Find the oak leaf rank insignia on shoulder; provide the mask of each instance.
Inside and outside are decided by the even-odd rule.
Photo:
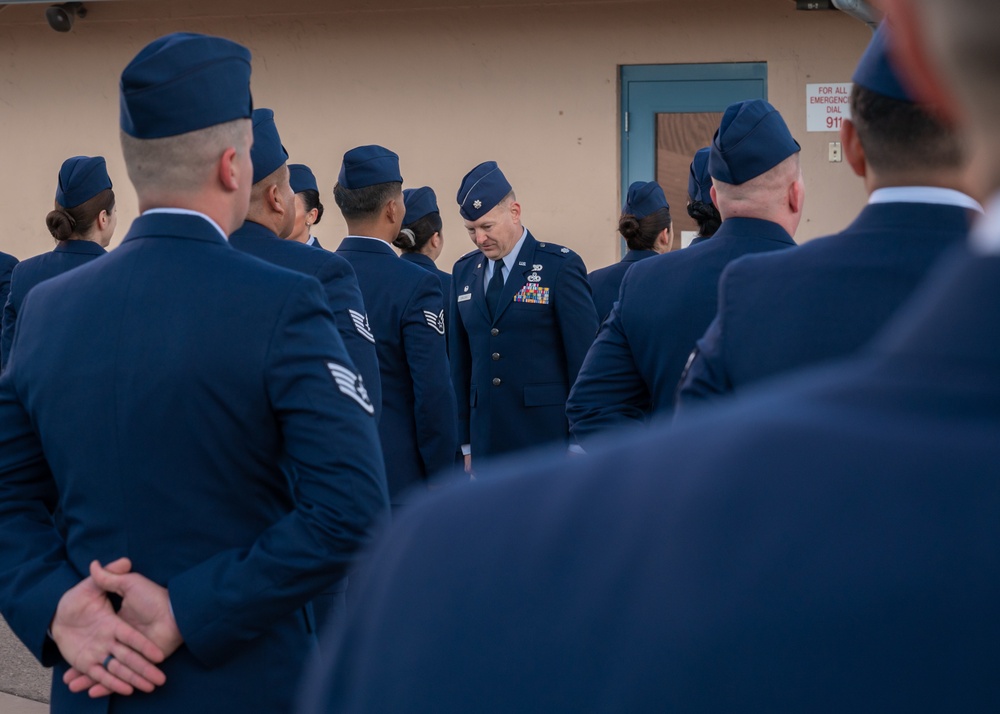
[[[352,399],[364,409],[367,414],[374,415],[375,410],[363,382],[361,375],[355,373],[348,368],[334,362],[327,362],[327,366],[341,393]]]

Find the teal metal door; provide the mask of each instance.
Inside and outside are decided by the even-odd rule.
[[[667,195],[676,224],[685,229],[686,179],[690,160],[695,150],[710,143],[720,113],[732,103],[748,99],[767,99],[767,63],[733,63],[727,64],[621,66],[621,184],[623,198],[631,182],[659,180]]]

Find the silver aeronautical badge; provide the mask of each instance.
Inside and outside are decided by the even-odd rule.
[[[527,280],[532,283],[537,283],[541,281],[541,277],[536,273],[532,273],[532,274],[528,276]]]
[[[543,269],[543,265],[539,264],[533,264],[532,269],[534,271],[540,271]]]

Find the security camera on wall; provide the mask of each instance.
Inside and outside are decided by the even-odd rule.
[[[50,27],[57,32],[69,32],[77,18],[82,18],[86,16],[87,11],[81,2],[70,2],[51,6],[45,12],[47,21]]]

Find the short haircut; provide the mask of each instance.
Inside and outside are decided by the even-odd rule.
[[[356,189],[346,189],[338,183],[334,186],[334,198],[345,219],[352,220],[371,218],[381,211],[385,204],[397,196],[402,190],[402,182],[388,182]]]
[[[851,120],[856,128],[868,163],[878,172],[920,171],[961,168],[965,158],[961,142],[956,132],[946,127],[921,106],[887,97],[855,84],[851,96]]]
[[[239,119],[175,136],[152,139],[139,139],[131,136],[122,131],[120,137],[124,159],[129,177],[136,190],[140,195],[148,191],[186,193],[199,190],[210,177],[216,163],[226,149],[234,147],[239,154],[249,153],[250,145],[249,119]]]
[[[287,175],[286,164],[282,164],[270,174],[253,184],[251,189],[250,200],[251,205],[257,203],[263,199],[266,193],[268,188],[274,185],[280,185],[282,177]]]
[[[741,184],[729,184],[713,178],[713,182],[720,203],[725,202],[727,206],[720,206],[720,214],[725,207],[727,216],[737,215],[746,216],[763,215],[785,200],[785,192],[791,183],[801,178],[801,164],[800,153],[796,152],[762,174]]]

